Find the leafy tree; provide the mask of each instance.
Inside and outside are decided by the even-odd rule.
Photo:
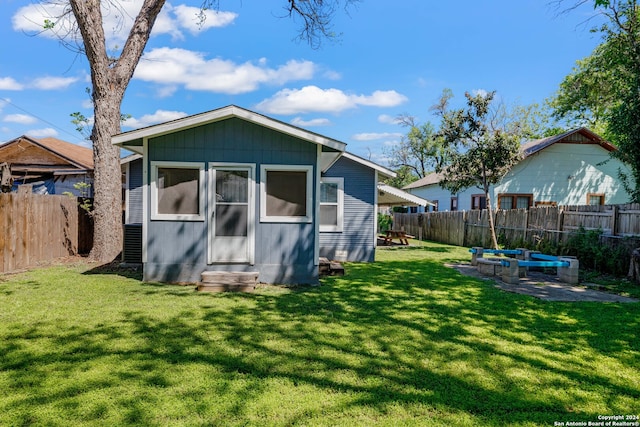
[[[402,115],[397,119],[401,125],[409,129],[407,133],[398,145],[392,148],[389,153],[390,161],[390,167],[396,168],[409,183],[423,177],[440,166],[447,159],[447,151],[442,139],[438,135],[433,125],[428,122],[421,124],[416,123],[416,119],[408,115]]]
[[[554,113],[559,117],[592,126],[619,148],[611,154],[630,166],[631,176],[619,171],[620,177],[625,188],[635,202],[640,202],[640,119],[640,39],[640,9],[637,0],[594,0],[593,4],[597,11],[606,17],[606,22],[594,30],[602,35],[603,41],[590,56],[578,61],[571,74],[565,77],[553,101]],[[578,2],[575,6],[592,2],[583,0]]]
[[[445,176],[439,185],[455,194],[469,187],[476,187],[482,190],[485,195],[489,212],[490,225],[493,247],[498,248],[490,194],[490,187],[500,181],[513,165],[520,160],[520,142],[523,137],[522,130],[523,126],[516,121],[494,120],[498,116],[491,107],[495,97],[495,92],[473,94],[465,93],[467,108],[448,110],[446,104],[442,110],[442,122],[440,135],[451,152],[447,160],[439,170]]]
[[[93,250],[90,255],[95,260],[112,261],[122,249],[121,214],[121,185],[119,155],[119,148],[111,144],[111,136],[120,132],[121,108],[123,97],[148,40],[157,17],[165,4],[165,0],[142,0],[142,5],[134,21],[124,45],[116,52],[108,51],[103,25],[102,8],[107,6],[121,10],[121,0],[51,0],[47,2],[65,5],[63,14],[55,20],[45,20],[43,30],[53,29],[59,20],[72,18],[74,25],[66,40],[71,44],[73,40],[81,40],[79,48],[87,57],[91,72],[91,93],[94,109],[94,122],[90,138],[93,143],[94,157],[94,203],[95,207],[94,220],[95,229]],[[285,9],[289,17],[300,19],[301,24],[299,36],[316,48],[324,37],[337,37],[331,27],[331,18],[343,0],[286,0]],[[218,6],[218,0],[201,0],[201,10]],[[345,5],[358,0],[344,0]],[[81,39],[73,38],[79,34]]]

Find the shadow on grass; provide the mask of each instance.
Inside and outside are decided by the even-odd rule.
[[[452,420],[462,412],[477,424],[502,425],[530,422],[552,425],[556,420],[594,420],[600,412],[581,406],[590,398],[613,414],[627,409],[623,402],[640,400],[637,377],[619,381],[591,366],[601,359],[617,358],[620,367],[638,366],[640,317],[637,307],[590,303],[575,304],[545,303],[524,296],[502,293],[486,283],[462,276],[434,261],[414,260],[348,265],[346,277],[324,279],[322,287],[297,289],[279,294],[189,294],[165,285],[143,285],[147,292],[191,297],[198,304],[168,305],[162,313],[133,308],[124,310],[118,321],[73,327],[50,336],[50,325],[37,323],[3,337],[0,352],[8,356],[0,363],[11,390],[30,389],[29,395],[14,398],[12,406],[24,414],[19,422],[34,421],[29,407],[64,402],[71,416],[97,421],[119,410],[119,422],[127,424],[158,423],[162,414],[149,408],[162,407],[163,393],[170,393],[173,400],[189,403],[189,410],[213,423],[260,423],[255,407],[276,389],[281,424],[313,423],[324,418],[357,416],[373,423],[401,408],[400,414],[418,417],[441,415]],[[53,364],[60,378],[76,378],[99,361],[111,361],[112,371],[91,380],[69,382],[62,388],[50,390],[51,378],[41,375],[41,366]],[[108,390],[113,396],[108,405],[97,401],[87,413],[76,397],[98,390]],[[319,406],[307,407],[281,397],[312,392]],[[52,344],[49,351],[30,350],[30,341],[46,340]],[[179,376],[193,377],[192,369],[206,380],[184,382]],[[359,411],[374,411],[369,420]]]

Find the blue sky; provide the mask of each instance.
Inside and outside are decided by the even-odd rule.
[[[342,34],[338,42],[325,42],[319,50],[295,40],[299,23],[283,17],[285,0],[257,1],[221,0],[219,13],[208,17],[203,27],[197,28],[195,15],[200,1],[167,3],[126,94],[121,111],[132,116],[122,127],[128,130],[234,104],[348,143],[348,151],[384,164],[384,151],[398,142],[405,130],[392,120],[400,114],[409,114],[421,121],[435,121],[429,110],[445,87],[453,90],[455,102],[462,102],[465,91],[495,90],[506,104],[540,102],[552,95],[578,59],[588,56],[601,39],[588,31],[597,21],[590,5],[562,15],[546,0],[431,1],[427,0],[404,0],[399,2],[364,0],[344,13],[340,10],[333,22],[334,30]],[[72,123],[70,113],[80,112],[89,118],[93,114],[86,90],[90,85],[87,59],[63,46],[50,32],[37,33],[48,12],[40,4],[14,0],[0,0],[0,142],[7,141],[24,134],[36,137],[52,136],[71,142],[87,145]],[[118,30],[118,10],[105,12],[109,46],[122,45],[123,32]],[[121,1],[127,14],[134,15],[141,3],[137,0]],[[64,22],[55,26],[63,31]]]

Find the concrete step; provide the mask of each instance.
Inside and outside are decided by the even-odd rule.
[[[344,267],[340,263],[335,261],[331,261],[324,257],[319,258],[319,276],[343,276],[345,273]]]
[[[255,288],[258,282],[258,272],[237,272],[215,271],[206,271],[201,274],[201,282],[198,283],[197,291],[216,292],[232,291],[245,292],[252,292]]]

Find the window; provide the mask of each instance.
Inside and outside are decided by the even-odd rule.
[[[439,209],[439,204],[438,200],[431,200],[432,204],[433,202],[432,210],[433,212],[437,212]]]
[[[451,197],[450,206],[450,211],[457,211],[458,209],[458,198],[456,197]]]
[[[204,221],[204,163],[166,162],[151,162],[151,220],[171,220]]]
[[[605,203],[605,196],[604,194],[596,193],[588,193],[587,196],[587,204],[590,205],[604,205]]]
[[[338,232],[343,230],[343,200],[344,178],[324,178],[321,180],[320,193],[320,231],[334,231]]]
[[[533,194],[500,194],[498,197],[498,209],[508,210],[511,209],[527,209],[533,205]]]
[[[260,220],[264,222],[312,222],[312,166],[272,165],[262,165],[261,170],[261,215]]]
[[[486,209],[486,196],[483,194],[477,194],[471,196],[471,209],[473,210],[482,209]]]

